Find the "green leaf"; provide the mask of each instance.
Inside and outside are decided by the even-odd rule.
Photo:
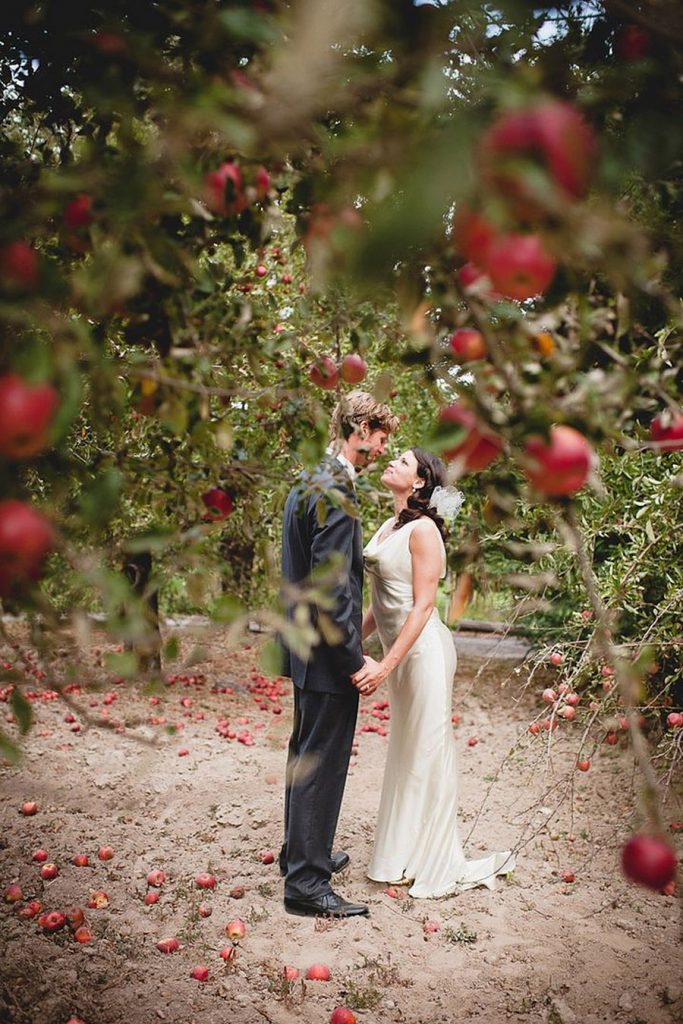
[[[106,654],[104,660],[106,669],[125,678],[133,678],[137,673],[139,668],[137,655],[131,651],[126,652],[114,653]]]
[[[110,467],[94,480],[87,490],[81,495],[80,504],[81,517],[89,524],[96,527],[100,527],[108,523],[116,512],[123,485],[123,477],[117,468]]]
[[[281,674],[283,669],[283,652],[281,646],[275,641],[269,641],[262,649],[260,654],[259,661],[261,668],[266,675],[273,676],[277,676]]]
[[[174,660],[178,657],[179,649],[179,642],[177,637],[173,636],[166,641],[163,650],[163,654],[164,660],[168,660],[170,661]]]
[[[31,705],[20,690],[14,689],[10,697],[10,705],[17,720],[21,734],[24,735],[29,731],[33,722],[33,711]]]
[[[232,622],[244,613],[244,607],[238,599],[231,595],[222,595],[210,606],[209,613],[211,619],[217,622],[228,624]]]
[[[0,754],[5,761],[12,765],[18,764],[21,759],[21,752],[17,745],[10,740],[3,732],[0,732]]]

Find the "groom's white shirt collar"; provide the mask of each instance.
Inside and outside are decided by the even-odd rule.
[[[341,464],[346,470],[352,482],[355,482],[356,476],[356,470],[352,463],[344,456],[339,452],[335,452],[331,446],[327,448],[327,453],[333,455]]]

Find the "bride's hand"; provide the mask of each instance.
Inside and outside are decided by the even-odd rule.
[[[351,677],[351,681],[361,694],[365,696],[372,694],[389,674],[383,662],[378,662],[369,656],[365,656],[365,663],[363,667]]]

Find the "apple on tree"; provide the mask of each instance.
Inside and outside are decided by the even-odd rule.
[[[635,834],[622,848],[621,859],[622,869],[626,877],[635,882],[653,890],[660,890],[675,878],[677,859],[673,850],[665,841],[655,836],[643,834]]]
[[[233,510],[233,500],[230,494],[220,488],[212,488],[201,495],[201,499],[208,511],[204,514],[204,519],[211,522],[222,521],[228,518]]]
[[[663,451],[671,451],[683,449],[683,412],[668,409],[654,417],[651,424],[651,437],[654,445]]]
[[[364,379],[367,372],[367,364],[363,358],[357,353],[349,353],[342,361],[340,372],[342,378],[346,383],[353,384],[358,384]]]
[[[548,497],[558,497],[570,495],[579,490],[587,480],[595,460],[595,453],[588,441],[580,432],[566,425],[556,425],[551,428],[547,443],[542,437],[533,436],[528,439],[525,446],[527,457],[524,469],[525,474],[532,485],[542,494]]]
[[[487,354],[487,348],[485,340],[481,332],[470,328],[459,328],[450,336],[449,343],[453,355],[458,359],[464,362],[483,359]]]
[[[27,243],[22,241],[15,241],[7,244],[0,248],[0,288],[7,293],[21,293],[34,289],[38,283],[40,272],[40,258],[35,249]]]
[[[438,419],[441,427],[454,426],[461,427],[465,437],[454,446],[443,452],[444,459],[449,462],[457,460],[461,462],[465,473],[482,470],[492,463],[502,450],[503,446],[502,439],[479,423],[474,412],[460,403],[453,403],[441,409]]]
[[[551,284],[557,269],[557,261],[548,254],[540,237],[535,234],[508,233],[499,235],[489,244],[484,263],[484,269],[488,274],[495,290],[505,297],[516,300],[522,301],[544,293]]]
[[[215,214],[228,216],[238,214],[246,208],[247,200],[243,191],[243,182],[240,167],[236,162],[228,161],[220,165],[219,168],[206,174],[204,180],[204,201],[207,207]]]
[[[49,433],[59,401],[58,393],[51,384],[31,385],[17,374],[11,373],[0,376],[0,455],[12,460],[27,459],[45,450],[49,445]]]
[[[39,580],[42,573],[43,565],[48,554],[55,547],[56,539],[52,526],[44,516],[30,505],[14,499],[0,500],[0,596],[7,597],[14,591]]]
[[[523,219],[534,219],[547,208],[584,197],[594,167],[597,150],[596,136],[579,110],[569,102],[552,98],[542,98],[529,106],[504,113],[484,134],[479,150],[479,159],[484,179],[497,190],[516,215]]]
[[[312,383],[325,390],[333,390],[337,385],[339,376],[339,372],[337,367],[333,360],[328,356],[324,356],[313,363],[309,370],[309,378]]]

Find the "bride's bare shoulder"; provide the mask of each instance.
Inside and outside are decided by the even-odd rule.
[[[432,519],[427,516],[423,516],[413,521],[410,540],[411,546],[413,542],[414,537],[416,542],[420,546],[427,545],[441,545],[441,535],[438,528]]]

